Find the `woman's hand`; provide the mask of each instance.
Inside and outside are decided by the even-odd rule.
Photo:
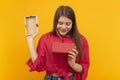
[[[76,71],[78,72],[82,72],[82,66],[80,64],[76,63],[76,59],[78,54],[78,52],[75,47],[74,49],[71,49],[73,50],[69,52],[68,57],[68,62],[71,68]]]
[[[26,37],[27,41],[31,41],[32,40],[33,42],[34,38],[38,35],[38,29],[37,27],[36,33],[35,33],[31,35],[27,35]]]
[[[69,52],[68,57],[68,62],[71,67],[72,67],[76,64],[75,63],[78,53],[78,52],[75,47],[74,49],[71,49],[73,50]]]

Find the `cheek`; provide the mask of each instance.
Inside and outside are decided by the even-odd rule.
[[[58,31],[60,28],[60,26],[58,24],[56,28]]]
[[[71,28],[69,28],[68,27],[67,32],[71,31]]]
[[[72,28],[72,26],[70,26],[66,28],[68,29],[66,30],[69,30],[69,32]]]

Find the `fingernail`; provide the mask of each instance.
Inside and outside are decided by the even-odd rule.
[[[36,24],[36,27],[38,27],[38,24]]]

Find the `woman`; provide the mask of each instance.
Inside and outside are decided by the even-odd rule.
[[[31,69],[29,70],[31,71],[35,71],[35,70],[40,72],[46,70],[46,75],[44,80],[84,80],[88,77],[87,76],[89,65],[89,53],[87,40],[84,37],[84,36],[79,33],[77,28],[75,15],[73,9],[68,6],[60,6],[56,11],[55,15],[54,20],[53,30],[52,31],[45,34],[41,36],[41,37],[38,43],[37,49],[35,48],[34,43],[34,38],[37,36],[38,32],[36,34],[29,36],[27,36],[27,40],[30,52],[31,57],[29,61],[27,63]],[[53,53],[51,49],[52,49],[52,45],[54,42],[63,43],[74,43],[75,47],[66,54],[60,53]]]

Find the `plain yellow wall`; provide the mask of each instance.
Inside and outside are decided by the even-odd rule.
[[[39,25],[39,33],[40,33],[35,40],[35,43],[36,47],[40,36],[45,33],[52,30],[53,20],[55,11],[58,6],[62,5],[66,5],[71,6],[74,10],[76,14],[77,22],[79,30],[87,39],[89,43],[90,51],[90,63],[91,63],[87,80],[120,80],[120,75],[119,77],[120,71],[120,41],[120,1],[118,0],[0,0],[0,80],[43,80],[45,73],[45,72],[40,73],[36,72],[29,72],[29,67],[25,64],[26,62],[29,58],[30,57],[26,39],[25,38],[25,31],[24,16],[35,15],[37,15],[39,20],[38,19]]]

